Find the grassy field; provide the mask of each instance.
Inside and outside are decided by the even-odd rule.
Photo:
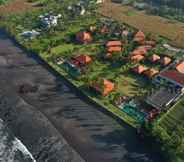
[[[141,76],[137,76],[129,74],[125,74],[127,75],[123,75],[119,77],[118,76],[117,83],[117,88],[118,92],[127,96],[138,96],[143,95],[145,89],[146,89],[145,85],[148,85],[145,79]]]
[[[131,7],[120,5],[122,4],[113,3],[108,1],[101,6],[99,10],[99,12],[103,15],[108,17],[112,17],[114,19],[128,24],[136,28],[138,28],[146,32],[152,33],[157,35],[161,35],[171,40],[171,44],[176,46],[179,47],[184,48],[184,43],[183,45],[184,39],[184,23],[173,21],[163,18],[162,18],[158,16],[148,15],[141,11],[141,12],[136,10]]]
[[[180,100],[165,114],[161,117],[158,121],[157,127],[154,129],[158,132],[159,130],[160,134],[161,140],[163,144],[161,146],[167,153],[170,157],[170,161],[175,162],[183,162],[184,160],[184,148],[183,146],[184,136],[184,97],[183,95]]]
[[[162,127],[169,133],[172,133],[173,130],[175,130],[175,128],[179,125],[184,127],[184,122],[183,124],[184,116],[184,95],[177,104],[172,108],[171,108],[169,112],[163,116],[159,122]]]

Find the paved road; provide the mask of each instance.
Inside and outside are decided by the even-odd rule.
[[[17,47],[5,36],[1,34],[0,37],[0,71],[1,85],[0,89],[5,89],[7,88],[21,97],[25,102],[43,113],[60,133],[61,133],[72,147],[88,162],[159,162],[159,156],[151,152],[150,147],[148,148],[141,143],[137,138],[135,134],[135,130],[124,124],[120,124],[110,117],[106,115],[90,104],[85,102],[82,98],[75,94],[71,87],[69,89],[65,82],[63,81],[44,65],[42,65],[38,59],[33,59],[31,55],[28,58],[21,49]],[[36,92],[22,95],[18,94],[17,91],[19,86],[25,83],[29,83],[39,88]]]

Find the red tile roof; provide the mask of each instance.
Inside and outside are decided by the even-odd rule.
[[[181,73],[176,70],[167,70],[162,72],[161,71],[160,76],[162,76],[169,79],[174,81],[184,86],[184,74]]]
[[[134,50],[133,51],[131,54],[132,55],[145,55],[147,52],[148,51],[144,48],[137,48]]]
[[[166,56],[160,59],[160,63],[163,65],[167,65],[170,64],[172,60],[170,59],[172,58],[170,58]]]
[[[176,66],[176,70],[181,73],[184,73],[184,61],[179,62]]]
[[[145,57],[142,55],[134,55],[129,58],[133,61],[137,61],[138,62],[144,59]]]
[[[106,44],[107,47],[114,46],[122,46],[122,42],[117,40],[113,40],[115,41],[108,41]]]
[[[86,64],[91,62],[92,60],[90,56],[82,54],[83,55],[76,56],[75,59],[76,60],[80,62],[81,63]]]
[[[140,74],[144,72],[144,71],[148,69],[144,66],[140,65],[137,66],[133,68],[132,69],[133,72]]]
[[[122,48],[118,46],[110,46],[112,47],[108,47],[107,51],[108,53],[117,52],[121,52],[122,50]]]
[[[82,32],[78,32],[76,35],[76,40],[82,43],[88,43],[92,41],[92,37],[90,33],[89,32],[81,31]]]
[[[93,88],[94,88],[104,96],[108,95],[111,91],[113,91],[115,87],[114,85],[115,84],[110,81],[106,79],[101,79],[97,81],[92,84]]]
[[[151,62],[155,62],[159,60],[160,60],[160,56],[156,54],[153,54],[153,55],[149,57],[149,59]]]
[[[92,60],[90,56],[86,55],[77,55],[79,56],[72,57],[69,61],[69,62],[79,68],[83,65],[85,65],[91,62]]]
[[[150,78],[159,73],[159,71],[153,68],[151,68],[143,72],[146,76]]]

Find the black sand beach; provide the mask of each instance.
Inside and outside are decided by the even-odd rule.
[[[115,120],[97,109],[94,105],[88,103],[78,94],[64,81],[51,70],[47,67],[37,58],[32,59],[32,55],[27,55],[18,47],[1,31],[0,34],[0,116],[8,125],[13,132],[27,147],[37,161],[62,162],[83,162],[82,158],[88,162],[162,162],[158,154],[151,152],[151,146],[149,147],[144,146],[137,138],[135,130],[124,123],[120,124]],[[20,86],[26,84],[36,87],[36,91],[29,93],[19,93]],[[77,152],[73,151],[74,148]]]

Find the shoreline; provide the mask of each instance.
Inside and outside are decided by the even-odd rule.
[[[49,147],[49,148],[48,152],[50,152],[49,150],[53,150],[55,149],[54,155],[60,154],[60,158],[58,157],[57,156],[58,160],[65,154],[68,154],[68,157],[64,157],[66,158],[66,160],[71,157],[69,157],[70,155],[73,159],[72,158],[71,162],[85,162],[76,151],[74,151],[64,138],[57,130],[47,118],[39,111],[30,105],[26,103],[23,99],[18,96],[12,95],[13,94],[10,95],[1,91],[1,89],[0,88],[1,94],[1,104],[6,103],[8,99],[9,100],[15,100],[15,107],[11,105],[10,108],[8,104],[8,110],[7,108],[0,105],[0,109],[1,113],[0,116],[12,131],[15,136],[27,147],[28,151],[30,151],[32,155],[36,160],[41,162],[43,159],[41,158],[47,154],[48,153],[41,149],[45,147]],[[53,145],[54,144],[61,148],[54,148]],[[26,131],[31,132],[33,132],[28,135],[27,135]],[[43,155],[40,157],[39,153]],[[66,153],[65,152],[67,149]]]
[[[15,37],[4,28],[0,28],[0,30],[3,30],[10,38],[16,45],[17,46],[23,50],[28,56],[33,58],[37,60],[36,61],[40,62],[46,67],[48,71],[57,76],[61,78],[68,87],[73,89],[76,95],[80,97],[82,99],[86,100],[87,103],[91,104],[100,111],[111,117],[117,121],[119,123],[124,125],[125,124],[126,124],[131,127],[135,129],[136,129],[136,126],[133,124],[126,121],[126,119],[124,119],[115,113],[108,110],[105,105],[103,105],[94,100],[87,95],[73,83],[67,78],[63,75],[55,68],[45,60],[38,54],[33,51],[31,51],[23,46],[23,45],[18,42]]]
[[[86,151],[85,144],[81,143],[83,144],[79,143],[84,141],[75,141],[81,139],[75,139],[74,142],[70,133],[71,130],[70,129],[68,133],[68,129],[67,127],[65,131],[65,125],[64,128],[60,127],[60,123],[58,126],[54,118],[48,114],[46,112],[42,111],[42,107],[41,110],[38,106],[39,111],[46,116],[49,121],[51,124],[51,125],[55,124],[54,125],[57,130],[55,131],[59,130],[59,134],[62,134],[68,142],[69,140],[71,145],[71,140],[72,142],[72,147],[76,149],[75,150],[79,151],[80,149],[80,154],[82,154],[82,157],[85,157],[85,159],[89,159],[93,162],[91,155],[92,154],[93,156],[93,152],[88,154],[87,152],[90,151],[94,151],[95,155],[97,154],[95,153],[101,154],[97,151],[99,151],[101,152],[101,148],[102,149],[98,141],[95,141]],[[72,89],[72,93],[76,95],[78,99],[79,98],[83,98],[79,92],[75,87],[71,87],[71,84],[71,83],[64,79],[63,78],[60,74],[51,68],[36,54],[35,55],[29,51],[27,52],[28,51],[24,48],[21,48],[21,46],[22,45],[18,44],[17,43],[11,36],[11,41],[13,41],[17,46],[18,47],[22,49],[20,50],[24,52],[21,52],[21,54],[35,59],[34,60],[42,65],[39,65],[44,67],[46,71],[50,71],[47,73],[51,73],[58,77],[65,85],[70,87],[69,89]],[[120,138],[123,138],[121,142],[126,143],[125,145],[128,144],[128,149],[130,146],[131,150],[127,149],[128,153],[129,154],[131,155],[134,151],[139,153],[139,154],[143,151],[145,154],[144,150],[145,152],[144,146],[141,147],[141,150],[136,150],[130,141],[135,140],[135,143],[140,143],[136,138],[135,134],[135,130],[133,130],[133,127],[122,121],[116,119],[116,123],[117,121],[122,127],[124,131],[122,133],[125,131],[125,135],[124,135]],[[109,121],[111,121],[110,117],[109,116],[106,111],[104,115],[104,111],[101,107],[101,111],[103,111],[103,113],[99,111],[100,109],[90,102],[85,100],[85,101],[87,104],[88,105],[92,105],[88,108],[94,108],[94,110],[86,110],[87,112],[90,111],[90,113],[94,113],[94,115],[97,114],[97,116],[101,114],[103,116],[108,116],[104,118]],[[23,131],[29,130],[29,127],[19,128],[17,131],[16,126],[17,128],[16,123],[13,122],[12,128],[16,133],[17,137],[22,136],[22,133],[23,133],[24,136],[27,133],[22,132]],[[24,117],[23,118],[25,119],[23,114],[21,114],[25,112],[23,111],[27,111],[27,108],[26,110],[22,109],[19,108],[19,113],[21,113],[16,116],[17,120],[19,120],[18,125],[19,124],[23,123],[20,120],[23,120],[18,118],[20,114],[20,118]],[[30,97],[26,98],[23,97],[23,100],[24,99],[28,105],[33,105],[30,107],[33,107],[35,109],[37,109],[36,105],[32,104],[32,101],[28,98]],[[34,148],[32,148],[32,144],[30,144],[28,137],[25,137],[26,143],[27,141],[29,146],[28,149],[29,149],[30,146],[34,151]],[[151,155],[155,153],[152,149],[149,153],[148,151],[145,155],[146,157]],[[126,136],[130,136],[130,138],[133,138],[129,141],[130,140],[123,141],[128,137]],[[80,137],[84,137],[86,138],[82,131],[81,133],[82,133],[81,135],[79,130]],[[36,123],[40,123],[40,121],[36,121],[35,120],[34,125],[40,126]],[[86,142],[87,146],[89,141],[89,145],[91,145],[90,141],[87,140],[89,138],[87,137],[86,141],[87,143]],[[17,112],[11,112],[11,115],[14,117]],[[116,139],[120,137],[119,136],[113,138],[113,139],[116,144]],[[46,132],[47,127],[51,127],[49,126],[45,126],[44,124],[44,128]],[[102,121],[100,121],[100,123],[102,122],[102,125],[104,125],[104,119],[102,119]],[[48,130],[50,134],[50,131],[52,132],[51,134],[55,135],[55,133],[51,131],[52,130]],[[97,161],[102,157],[100,157],[101,155],[97,155],[98,157],[95,158],[99,159]],[[105,138],[111,138],[113,137],[108,137],[108,134],[106,134]],[[83,115],[81,115],[79,119],[84,117],[84,113]],[[97,137],[101,138],[102,135],[101,134],[97,136]],[[98,146],[100,147],[100,151],[96,147]],[[42,130],[37,129],[42,132],[41,134],[43,137]],[[66,122],[66,124],[69,122],[69,118]],[[108,123],[105,122],[107,124],[107,128],[106,129],[109,127]],[[35,137],[34,132],[32,132],[34,136],[33,141]],[[107,140],[103,142],[107,142],[107,145],[109,145]],[[156,159],[159,158],[159,154],[156,158],[155,156]],[[84,124],[86,122],[82,123],[84,122],[80,123],[80,124]],[[89,125],[89,128],[85,128],[87,129],[91,129]],[[94,144],[96,145],[95,147],[95,148],[93,148]],[[152,162],[152,160],[150,160],[150,156],[149,158],[150,162]],[[122,152],[119,156],[121,155],[121,157],[123,153]],[[96,123],[95,121],[93,122],[97,124],[99,121]],[[113,127],[112,131],[115,131]],[[125,150],[125,152],[127,148],[125,146]],[[51,109],[48,111],[52,111],[52,109],[48,108]],[[105,158],[107,156],[102,156]],[[30,127],[32,127],[31,125],[30,123]],[[20,131],[20,128],[21,129],[23,130]],[[62,116],[59,117],[63,118]],[[37,151],[36,153],[33,154],[37,154]],[[101,161],[103,161],[104,160],[99,160]],[[31,106],[28,106],[28,109],[29,107]],[[98,120],[100,119],[98,118],[97,118]],[[9,121],[9,119],[6,120]],[[76,130],[73,131],[76,132]],[[57,131],[56,135],[58,133]],[[91,135],[90,138],[92,138]],[[45,141],[45,140],[46,139],[42,140]],[[118,144],[120,142],[119,140]],[[128,157],[130,158],[128,155],[127,159]],[[75,115],[75,110],[74,113]],[[65,121],[63,121],[64,122],[65,124]],[[7,36],[9,36],[8,34]],[[64,104],[63,106],[65,106]],[[36,115],[38,115],[37,113]],[[92,120],[91,118],[90,120]],[[115,119],[111,119],[113,120]],[[77,134],[76,136],[78,136]],[[55,143],[54,141],[53,143]],[[38,142],[37,144],[39,144]],[[79,146],[80,144],[81,146]],[[104,147],[103,149],[105,149]],[[90,150],[91,148],[92,150]],[[96,149],[94,150],[92,149]],[[102,154],[103,155],[103,151]],[[142,158],[144,158],[143,156]],[[92,159],[90,159],[91,157]],[[26,74],[25,75],[26,77]],[[81,97],[78,97],[79,96]],[[75,104],[75,101],[74,102]],[[6,119],[6,116],[5,117]],[[62,120],[61,121],[62,123]],[[127,133],[129,134],[126,134]],[[123,137],[124,136],[126,137]],[[29,111],[29,109],[28,110]]]
[[[13,161],[28,162],[36,162],[36,161],[26,147],[18,138],[16,138],[12,132],[7,126],[4,121],[0,118],[0,152],[0,161],[10,161],[15,160]],[[8,155],[10,156],[7,156]]]
[[[3,80],[0,81],[2,88],[0,88],[0,117],[12,132],[15,136],[18,139],[25,145],[28,150],[36,160],[42,162],[46,158],[47,160],[51,159],[46,155],[50,153],[51,158],[55,156],[55,160],[59,162],[61,158],[62,159],[67,161],[68,159],[72,162],[85,162],[85,160],[71,147],[63,136],[54,126],[47,118],[45,115],[36,108],[29,104],[21,97],[15,92],[11,91],[10,87],[6,86],[6,82]],[[15,43],[13,39],[3,30],[0,29],[0,35],[2,30],[9,39]],[[20,46],[17,47],[20,48]]]

